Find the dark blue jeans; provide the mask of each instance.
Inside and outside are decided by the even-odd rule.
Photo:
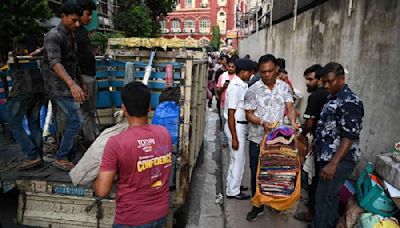
[[[344,183],[347,178],[351,175],[355,167],[354,161],[342,160],[338,165],[334,176],[332,180],[328,181],[323,180],[322,178],[318,178],[318,183],[316,192],[315,213],[315,219],[313,223],[313,227],[318,228],[325,228],[336,227],[337,222],[339,218],[338,207],[339,209],[339,192],[340,188]],[[320,167],[321,172],[323,168],[328,162],[319,162],[318,164]]]
[[[82,116],[80,108],[80,104],[71,97],[53,96],[50,100],[57,105],[57,109],[63,113],[66,119],[66,124],[65,128],[59,148],[57,155],[57,160],[67,160],[73,148],[76,139],[79,133],[82,126]]]
[[[251,172],[251,188],[252,196],[254,196],[256,191],[256,186],[257,172],[259,156],[260,149],[260,145],[250,141],[249,146],[249,160]]]
[[[147,224],[137,226],[133,226],[117,224],[113,224],[112,227],[113,228],[164,228],[164,227],[166,224],[167,220],[167,216],[166,216],[154,221]]]
[[[22,151],[28,159],[32,160],[36,159],[42,155],[42,132],[40,128],[40,109],[42,101],[43,94],[23,94],[13,97],[9,97],[7,105],[7,112],[8,126],[14,137],[16,141],[21,147]],[[27,117],[28,125],[31,135],[27,135],[27,134],[23,128],[22,123],[24,115]]]

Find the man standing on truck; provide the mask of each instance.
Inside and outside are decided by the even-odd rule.
[[[19,170],[24,170],[36,167],[42,164],[42,135],[40,127],[40,110],[44,93],[43,81],[43,77],[39,69],[14,69],[12,74],[13,86],[8,96],[7,111],[8,117],[8,126],[16,141],[21,147],[22,151],[26,157],[19,165]],[[22,124],[24,116],[27,118],[30,134],[29,136],[23,128]],[[14,65],[18,67],[18,62]]]
[[[81,109],[83,117],[83,125],[82,129],[85,140],[90,143],[94,141],[99,134],[99,131],[96,124],[95,114],[96,112],[96,95],[97,91],[96,70],[96,62],[95,57],[93,54],[92,46],[88,34],[88,30],[82,25],[88,25],[92,18],[92,12],[96,9],[96,5],[93,0],[80,0],[76,3],[83,9],[83,14],[80,18],[80,27],[74,31],[76,41],[78,50],[77,54],[78,54],[79,65],[82,77],[88,88],[88,99],[82,104]]]
[[[226,97],[224,111],[224,116],[227,120],[227,124],[225,124],[225,133],[227,137],[230,151],[230,162],[227,176],[226,187],[226,192],[227,198],[231,198],[240,200],[244,200],[250,198],[250,196],[241,192],[249,188],[241,186],[242,178],[244,173],[246,140],[247,136],[247,126],[248,122],[246,119],[246,114],[244,108],[244,97],[247,90],[248,86],[244,81],[248,81],[252,74],[253,66],[253,62],[248,59],[239,59],[235,62],[236,66],[235,74],[226,91]],[[230,67],[228,64],[228,70]]]
[[[56,106],[58,111],[62,112],[66,119],[66,125],[60,145],[57,153],[57,157],[53,165],[62,170],[67,171],[71,170],[74,166],[69,157],[72,152],[75,140],[82,126],[82,120],[80,106],[86,99],[87,95],[87,89],[81,76],[78,64],[77,49],[74,32],[80,25],[79,21],[82,14],[82,10],[77,4],[66,2],[60,7],[61,19],[61,23],[50,31],[44,38],[45,58],[44,71],[46,87],[49,93],[49,97]]]
[[[110,138],[107,142],[100,167],[100,171],[95,184],[95,192],[98,197],[104,197],[108,195],[111,189],[115,176],[118,175],[116,195],[116,213],[113,228],[120,228],[129,226],[158,227],[163,227],[166,223],[169,207],[169,188],[168,183],[172,165],[172,141],[167,129],[161,126],[148,124],[148,112],[150,105],[150,91],[148,87],[138,82],[131,82],[124,87],[122,91],[122,110],[129,123],[129,128],[125,131]]]

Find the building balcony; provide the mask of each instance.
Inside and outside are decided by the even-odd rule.
[[[181,28],[171,28],[170,31],[172,33],[180,33],[181,32]]]
[[[200,28],[199,31],[200,33],[205,34],[210,33],[210,28]]]
[[[183,31],[185,33],[194,33],[195,31],[195,29],[193,28],[184,28]]]

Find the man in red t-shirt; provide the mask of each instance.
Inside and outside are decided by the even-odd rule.
[[[100,197],[104,197],[108,195],[112,186],[115,176],[118,176],[117,182],[116,213],[113,228],[126,227],[133,227],[145,225],[148,227],[163,227],[166,223],[169,207],[169,189],[168,182],[172,165],[172,141],[167,129],[161,126],[148,124],[148,113],[150,102],[150,91],[148,87],[138,82],[131,82],[124,87],[122,91],[122,110],[128,121],[130,127],[125,131],[112,137],[108,141],[103,156],[98,177],[96,181],[96,194]]]

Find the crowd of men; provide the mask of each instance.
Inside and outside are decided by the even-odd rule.
[[[258,63],[251,61],[249,55],[242,59],[233,60],[223,56],[219,57],[218,63],[214,65],[211,57],[209,72],[209,91],[213,90],[216,82],[215,94],[218,101],[217,107],[222,120],[224,136],[228,141],[230,161],[226,179],[226,188],[225,193],[228,199],[246,200],[251,196],[245,193],[248,188],[242,185],[246,154],[247,150],[251,173],[251,195],[255,196],[258,162],[261,142],[264,134],[272,128],[276,122],[290,124],[294,129],[299,130],[300,124],[296,122],[298,114],[293,105],[294,101],[294,90],[285,69],[285,60],[276,58],[272,55],[268,54],[260,57]],[[297,213],[294,218],[302,221],[309,222],[311,227],[335,227],[339,216],[338,210],[339,202],[339,189],[344,182],[352,173],[360,156],[359,140],[364,112],[363,104],[359,97],[351,91],[345,81],[345,71],[341,63],[331,62],[323,66],[316,64],[311,66],[304,71],[304,78],[306,82],[307,90],[310,94],[303,117],[305,121],[301,128],[301,135],[313,138],[307,158],[315,165],[315,175],[308,189],[308,211]],[[252,221],[264,213],[264,207],[253,206],[252,210],[247,214],[247,220]],[[249,147],[245,148],[246,140],[249,140]],[[209,106],[213,98],[209,95]]]
[[[83,134],[86,140],[93,142],[99,133],[95,121],[96,99],[95,58],[91,48],[88,32],[83,26],[88,24],[91,20],[92,11],[96,9],[96,4],[90,0],[81,0],[76,3],[66,3],[61,6],[60,11],[61,23],[49,31],[44,37],[44,47],[38,49],[29,55],[35,56],[43,52],[44,56],[44,61],[42,72],[38,69],[29,71],[23,70],[15,70],[12,75],[13,87],[10,92],[7,106],[8,112],[8,126],[14,137],[20,146],[26,158],[19,165],[20,170],[32,169],[43,164],[43,143],[40,125],[40,107],[51,100],[57,112],[57,127],[62,135],[53,165],[64,171],[70,171],[74,166],[72,162],[74,151],[74,144],[83,125]],[[30,135],[26,133],[21,124],[24,116],[27,117]]]
[[[95,121],[96,103],[96,96],[95,61],[87,30],[82,26],[88,24],[91,19],[92,11],[96,9],[96,4],[91,0],[79,0],[75,3],[67,2],[61,6],[60,11],[61,23],[46,34],[44,40],[44,46],[29,54],[33,56],[44,53],[44,65],[42,70],[15,70],[12,76],[14,85],[10,94],[7,106],[8,112],[8,126],[16,141],[21,147],[25,157],[18,166],[18,170],[29,170],[40,167],[43,163],[43,143],[40,125],[39,111],[41,106],[51,100],[57,111],[57,128],[62,134],[55,160],[52,165],[63,171],[70,171],[75,166],[72,162],[77,138],[81,130],[85,140],[92,143],[99,134]],[[172,165],[172,141],[167,129],[161,126],[148,124],[148,113],[150,105],[150,89],[141,83],[133,82],[124,86],[122,93],[122,110],[129,124],[129,129],[113,137],[107,142],[98,177],[93,187],[97,196],[102,198],[108,195],[117,176],[116,203],[116,213],[113,227],[162,227],[166,224],[169,207],[169,187],[168,182]],[[22,125],[23,116],[27,116],[29,129],[32,134],[27,134]]]
[[[44,41],[44,64],[43,71],[44,79],[14,75],[15,85],[8,102],[9,127],[27,158],[18,166],[22,170],[34,168],[42,164],[43,151],[38,110],[44,95],[53,102],[64,119],[63,135],[53,165],[61,170],[68,171],[74,167],[71,157],[75,140],[85,123],[84,134],[87,139],[93,141],[99,133],[94,120],[96,95],[95,60],[91,50],[87,29],[81,26],[90,23],[92,11],[97,7],[91,0],[81,0],[76,3],[64,3],[61,8],[61,23],[46,34]],[[230,160],[226,184],[226,196],[230,199],[245,200],[251,197],[244,192],[249,188],[242,185],[247,150],[251,172],[251,195],[255,196],[256,188],[257,170],[261,141],[266,131],[270,130],[276,122],[282,123],[286,122],[297,130],[300,126],[297,121],[298,114],[294,107],[294,90],[285,69],[285,61],[268,54],[259,58],[258,63],[251,61],[248,55],[241,59],[237,56],[210,58],[208,75],[211,106],[212,96],[216,96],[224,134],[223,146],[229,146]],[[168,181],[171,170],[171,139],[165,127],[148,124],[148,114],[150,102],[150,89],[141,83],[131,82],[124,87],[122,93],[122,110],[130,126],[128,130],[110,138],[107,143],[95,187],[96,195],[100,197],[107,196],[117,175],[117,193],[115,221],[113,227],[131,227],[147,225],[145,227],[163,227],[166,222],[169,200]],[[311,222],[313,227],[334,227],[338,219],[338,206],[339,188],[353,171],[360,153],[358,145],[364,112],[362,101],[350,89],[345,82],[345,70],[339,63],[331,62],[324,66],[314,65],[305,70],[304,75],[308,92],[311,93],[304,116],[305,122],[302,133],[314,136],[311,155],[316,167],[316,174],[309,191],[309,211],[296,214],[295,219]],[[253,206],[246,219],[252,221],[264,213],[264,207]],[[26,134],[21,125],[23,115],[27,116],[31,135]],[[144,161],[147,165],[142,169],[137,169]]]

